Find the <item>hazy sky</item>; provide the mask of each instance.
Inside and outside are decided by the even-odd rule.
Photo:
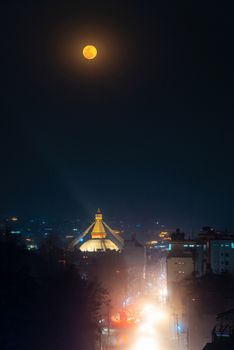
[[[232,9],[219,2],[211,1],[141,1],[9,1],[2,7],[3,41],[1,134],[0,215],[14,214],[32,216],[65,217],[83,216],[101,207],[108,215],[137,221],[156,218],[175,226],[189,227],[215,224],[220,227],[234,227],[233,141],[233,36]],[[94,63],[86,61],[81,56],[82,46],[91,42],[98,46],[98,56]]]

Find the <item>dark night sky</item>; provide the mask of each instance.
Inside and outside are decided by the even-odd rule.
[[[101,207],[107,216],[137,221],[158,218],[168,224],[186,228],[199,227],[206,224],[234,228],[233,110],[233,39],[232,8],[221,2],[211,1],[101,1],[43,1],[9,1],[1,8],[3,45],[1,123],[0,215],[12,214],[31,216],[64,217],[84,216]],[[79,48],[87,42],[94,42],[100,49],[98,59],[91,63],[74,57],[73,48]]]

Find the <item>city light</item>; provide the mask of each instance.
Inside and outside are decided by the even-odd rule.
[[[155,350],[159,349],[159,347],[154,338],[142,336],[137,339],[136,342],[131,349],[132,350]]]
[[[162,321],[167,319],[167,315],[165,311],[151,304],[144,304],[142,310],[142,314],[141,312],[142,317],[145,322],[154,323]]]
[[[156,350],[161,349],[159,338],[160,338],[160,334],[157,334],[159,327],[163,321],[167,319],[167,315],[165,311],[158,307],[153,303],[145,303],[140,306],[141,312],[140,311],[141,317],[141,321],[139,326],[137,329],[136,338],[134,342],[130,348],[130,350]]]
[[[139,327],[139,332],[146,335],[152,335],[152,337],[155,333],[155,329],[151,324],[147,323],[143,324]]]
[[[159,296],[161,301],[166,301],[167,296],[168,298],[168,293],[166,285],[164,288],[163,286],[163,288],[159,290]]]

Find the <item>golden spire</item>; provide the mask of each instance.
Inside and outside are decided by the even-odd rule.
[[[98,220],[102,220],[103,218],[103,216],[99,207],[95,216],[95,219]]]
[[[103,216],[101,211],[99,208],[95,216],[95,221],[81,234],[71,243],[71,248],[79,244],[79,249],[82,251],[90,251],[88,252],[111,250],[121,251],[124,245],[124,241],[117,232],[116,230],[112,230],[103,220]],[[86,240],[85,242],[81,244],[83,240],[87,235],[91,235],[91,239]]]
[[[107,234],[105,228],[103,224],[103,216],[99,207],[95,216],[95,223],[93,229],[91,233],[92,238],[105,238]]]

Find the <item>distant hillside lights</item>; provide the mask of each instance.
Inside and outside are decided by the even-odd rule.
[[[161,231],[159,235],[159,236],[162,242],[163,241],[171,241],[171,239],[170,235],[168,231]]]

